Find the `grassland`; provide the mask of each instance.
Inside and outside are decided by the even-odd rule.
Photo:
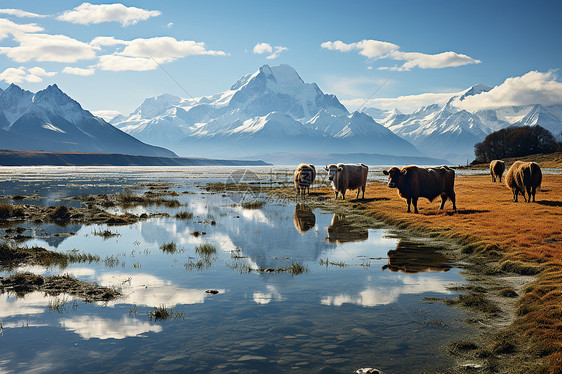
[[[397,195],[396,189],[388,188],[385,184],[373,182],[368,185],[364,200],[349,200],[336,202],[339,208],[367,218],[374,218],[423,235],[451,240],[457,243],[464,258],[472,264],[472,279],[494,276],[500,278],[507,273],[535,276],[534,280],[518,291],[518,297],[513,300],[514,292],[495,291],[496,295],[504,295],[499,304],[515,300],[514,306],[503,320],[508,322],[495,330],[487,346],[474,351],[472,357],[484,358],[495,355],[495,361],[490,360],[489,372],[521,373],[525,372],[552,373],[562,373],[562,175],[544,175],[541,191],[537,193],[537,203],[512,203],[512,194],[503,184],[490,182],[490,176],[474,175],[455,178],[455,185],[458,211],[454,212],[451,203],[447,202],[443,211],[438,210],[440,198],[432,202],[422,199],[418,202],[419,214],[406,213],[406,202]],[[328,187],[313,189],[313,197],[308,201],[324,203],[326,198],[333,199],[333,193]],[[288,188],[275,190],[286,196],[294,193]],[[487,300],[474,305],[490,305]],[[489,308],[484,313],[499,313]],[[508,350],[500,347],[514,347]]]

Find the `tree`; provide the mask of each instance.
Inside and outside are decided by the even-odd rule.
[[[500,159],[510,157],[520,157],[532,154],[543,153],[551,153],[556,151],[558,146],[554,137],[549,131],[538,125],[535,126],[511,127],[494,132],[488,135],[483,142],[475,144],[475,162],[489,162],[495,159]]]

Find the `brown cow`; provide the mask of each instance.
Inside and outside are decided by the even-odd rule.
[[[437,196],[441,196],[442,201],[439,209],[443,209],[445,203],[448,197],[452,201],[454,210],[456,210],[456,201],[454,189],[454,182],[455,174],[454,170],[444,165],[436,168],[421,168],[413,165],[402,168],[394,167],[388,170],[383,170],[384,174],[389,176],[388,186],[391,188],[397,188],[399,195],[407,200],[407,213],[411,212],[410,207],[411,203],[413,203],[415,213],[418,213],[417,204],[418,198],[423,197],[432,202]]]
[[[345,200],[345,194],[347,189],[353,190],[357,188],[357,194],[356,199],[358,199],[360,191],[362,190],[362,199],[364,199],[365,190],[367,181],[368,170],[368,166],[364,164],[355,164],[357,165],[339,163],[338,165],[332,164],[324,169],[328,172],[328,178],[332,183],[332,187],[335,193],[336,201],[340,192]]]
[[[293,216],[293,222],[295,227],[297,231],[301,233],[301,234],[306,232],[315,226],[316,222],[315,215],[311,209],[307,206],[303,204],[296,204],[295,210]]]
[[[294,173],[294,183],[297,195],[305,195],[308,188],[308,193],[310,196],[310,187],[314,181],[316,176],[316,170],[314,165],[310,164],[300,164],[297,168]]]
[[[534,203],[535,201],[536,188],[540,188],[542,181],[542,173],[539,165],[534,162],[526,162],[516,161],[509,169],[506,175],[505,182],[506,186],[512,190],[513,194],[513,201],[518,202],[518,194],[521,193],[526,202],[531,202],[531,196]],[[527,191],[528,199],[524,196]]]
[[[501,183],[502,176],[505,170],[505,163],[501,160],[492,160],[490,164],[490,173],[492,177],[492,182],[496,182],[496,178],[499,178],[499,182]]]

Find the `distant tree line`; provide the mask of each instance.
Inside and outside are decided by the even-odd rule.
[[[558,150],[560,146],[555,139],[551,132],[538,125],[534,126],[510,127],[489,134],[482,142],[475,144],[475,162],[479,163],[484,162],[489,162],[492,160],[513,157],[520,157],[532,154],[545,153],[552,153]]]

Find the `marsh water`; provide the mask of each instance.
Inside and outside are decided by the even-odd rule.
[[[65,274],[120,290],[124,296],[108,302],[85,303],[68,295],[48,296],[39,291],[22,296],[8,293],[0,294],[0,372],[199,372],[203,373],[330,372],[350,373],[360,368],[375,367],[389,374],[444,370],[454,364],[447,354],[447,345],[469,333],[464,312],[439,303],[425,303],[423,298],[457,296],[448,287],[464,280],[442,251],[442,243],[416,238],[394,228],[379,226],[375,229],[355,225],[345,214],[334,214],[301,201],[273,198],[260,191],[207,190],[207,183],[235,181],[248,177],[244,170],[233,174],[233,168],[62,168],[46,167],[42,168],[3,168],[0,172],[0,194],[4,203],[81,206],[74,196],[117,193],[125,189],[141,194],[153,183],[168,182],[180,207],[140,206],[124,209],[135,214],[165,212],[171,217],[150,218],[127,226],[77,225],[59,226],[34,222],[19,223],[24,235],[19,245],[38,246],[65,253],[69,251],[99,255],[102,261],[69,265],[65,268],[30,266],[0,271],[0,277],[23,271],[41,274]],[[290,171],[282,169],[252,168],[251,175],[266,184],[288,177]],[[149,314],[157,308],[166,308],[170,316],[161,319]],[[201,252],[199,245],[210,243],[217,251]],[[178,212],[193,213],[182,219],[173,217]],[[113,213],[123,213],[123,208],[111,207]],[[1,226],[0,237],[10,228]],[[107,229],[112,235],[100,236]]]

